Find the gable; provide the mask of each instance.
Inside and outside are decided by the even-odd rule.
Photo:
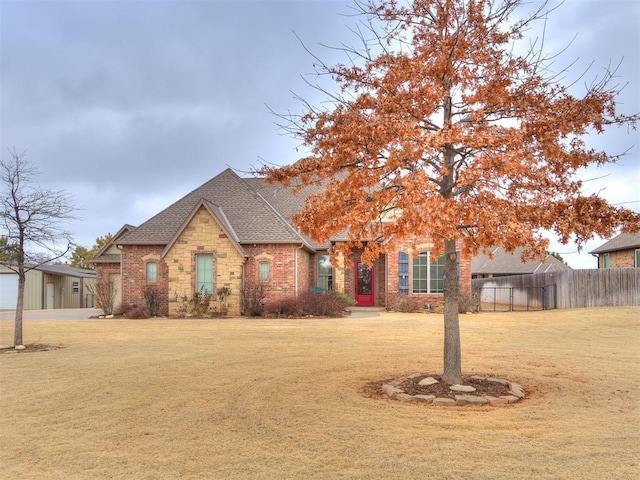
[[[224,213],[221,209],[202,199],[196,206],[193,211],[187,218],[183,224],[169,242],[163,251],[160,257],[165,257],[173,248],[178,242],[183,244],[194,245],[204,248],[205,245],[221,242],[228,243],[236,250],[239,255],[245,257],[246,255],[233,228],[228,222]]]
[[[223,212],[225,219],[237,237],[238,244],[267,243],[308,243],[291,226],[286,218],[254,189],[249,182],[242,179],[230,169],[227,169],[148,220],[124,237],[118,244],[125,245],[143,244],[150,245],[167,245],[173,240],[200,202],[204,201]]]

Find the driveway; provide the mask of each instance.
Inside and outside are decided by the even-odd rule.
[[[91,317],[96,316],[102,313],[102,309],[88,308],[78,308],[76,309],[59,309],[37,310],[28,310],[23,312],[23,320],[58,320],[63,319],[68,320],[87,319]],[[15,310],[4,310],[0,312],[0,320],[15,320]]]

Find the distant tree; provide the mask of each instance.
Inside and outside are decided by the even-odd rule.
[[[95,243],[91,249],[81,246],[76,246],[72,253],[71,252],[70,266],[77,268],[88,269],[94,269],[94,264],[90,262],[96,255],[112,238],[112,234],[108,233],[107,235],[97,237]]]
[[[555,258],[561,262],[566,265],[567,264],[566,262],[560,254],[556,252],[548,252],[549,254],[550,255]]]
[[[0,236],[0,262],[5,263],[15,263],[18,258],[18,245],[14,243],[10,244],[6,236]]]
[[[90,250],[83,246],[76,246],[72,252],[70,260],[69,265],[76,268],[87,269],[92,269],[92,264],[90,263],[91,255],[91,250]]]
[[[616,111],[616,97],[621,87],[614,83],[615,71],[607,70],[578,97],[560,83],[566,72],[554,72],[553,56],[546,56],[535,39],[524,48],[517,48],[534,21],[546,17],[545,5],[525,18],[517,18],[528,5],[523,0],[429,0],[399,1],[365,0],[354,4],[364,17],[358,48],[342,47],[348,61],[331,67],[314,56],[318,75],[330,77],[338,86],[335,93],[313,83],[328,99],[317,107],[302,99],[303,113],[281,115],[282,127],[301,141],[310,154],[287,167],[265,166],[257,172],[274,181],[304,185],[325,181],[324,192],[307,197],[305,208],[294,219],[302,232],[321,242],[348,228],[350,241],[331,250],[345,253],[362,246],[364,261],[370,262],[397,239],[417,243],[426,233],[431,236],[433,256],[444,254],[444,381],[451,384],[462,380],[461,350],[458,315],[459,287],[457,260],[460,250],[471,255],[495,245],[510,251],[524,245],[528,257],[544,257],[548,244],[544,232],[556,233],[563,244],[573,240],[580,246],[594,234],[609,237],[617,228],[640,229],[640,215],[624,208],[615,207],[596,195],[583,195],[577,171],[584,167],[615,162],[620,157],[588,147],[584,136],[602,133],[607,126],[636,126],[638,115],[624,115]]]
[[[65,256],[72,249],[71,234],[63,228],[65,222],[73,218],[73,203],[70,197],[62,190],[43,188],[36,182],[37,171],[26,159],[24,153],[19,154],[14,151],[10,151],[10,159],[0,161],[0,223],[2,237],[6,238],[6,244],[15,249],[10,262],[4,264],[18,274],[18,295],[16,303],[14,345],[22,345],[23,339],[22,324],[26,273],[49,261],[54,261]]]

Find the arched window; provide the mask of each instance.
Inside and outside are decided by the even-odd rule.
[[[146,265],[146,279],[147,283],[156,283],[157,281],[157,263],[155,262],[147,262]]]
[[[260,283],[268,283],[270,280],[270,263],[266,261],[260,261],[259,264],[258,274]]]

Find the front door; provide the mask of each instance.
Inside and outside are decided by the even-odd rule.
[[[355,289],[355,298],[357,306],[374,306],[374,272],[369,266],[360,262],[356,262]]]

